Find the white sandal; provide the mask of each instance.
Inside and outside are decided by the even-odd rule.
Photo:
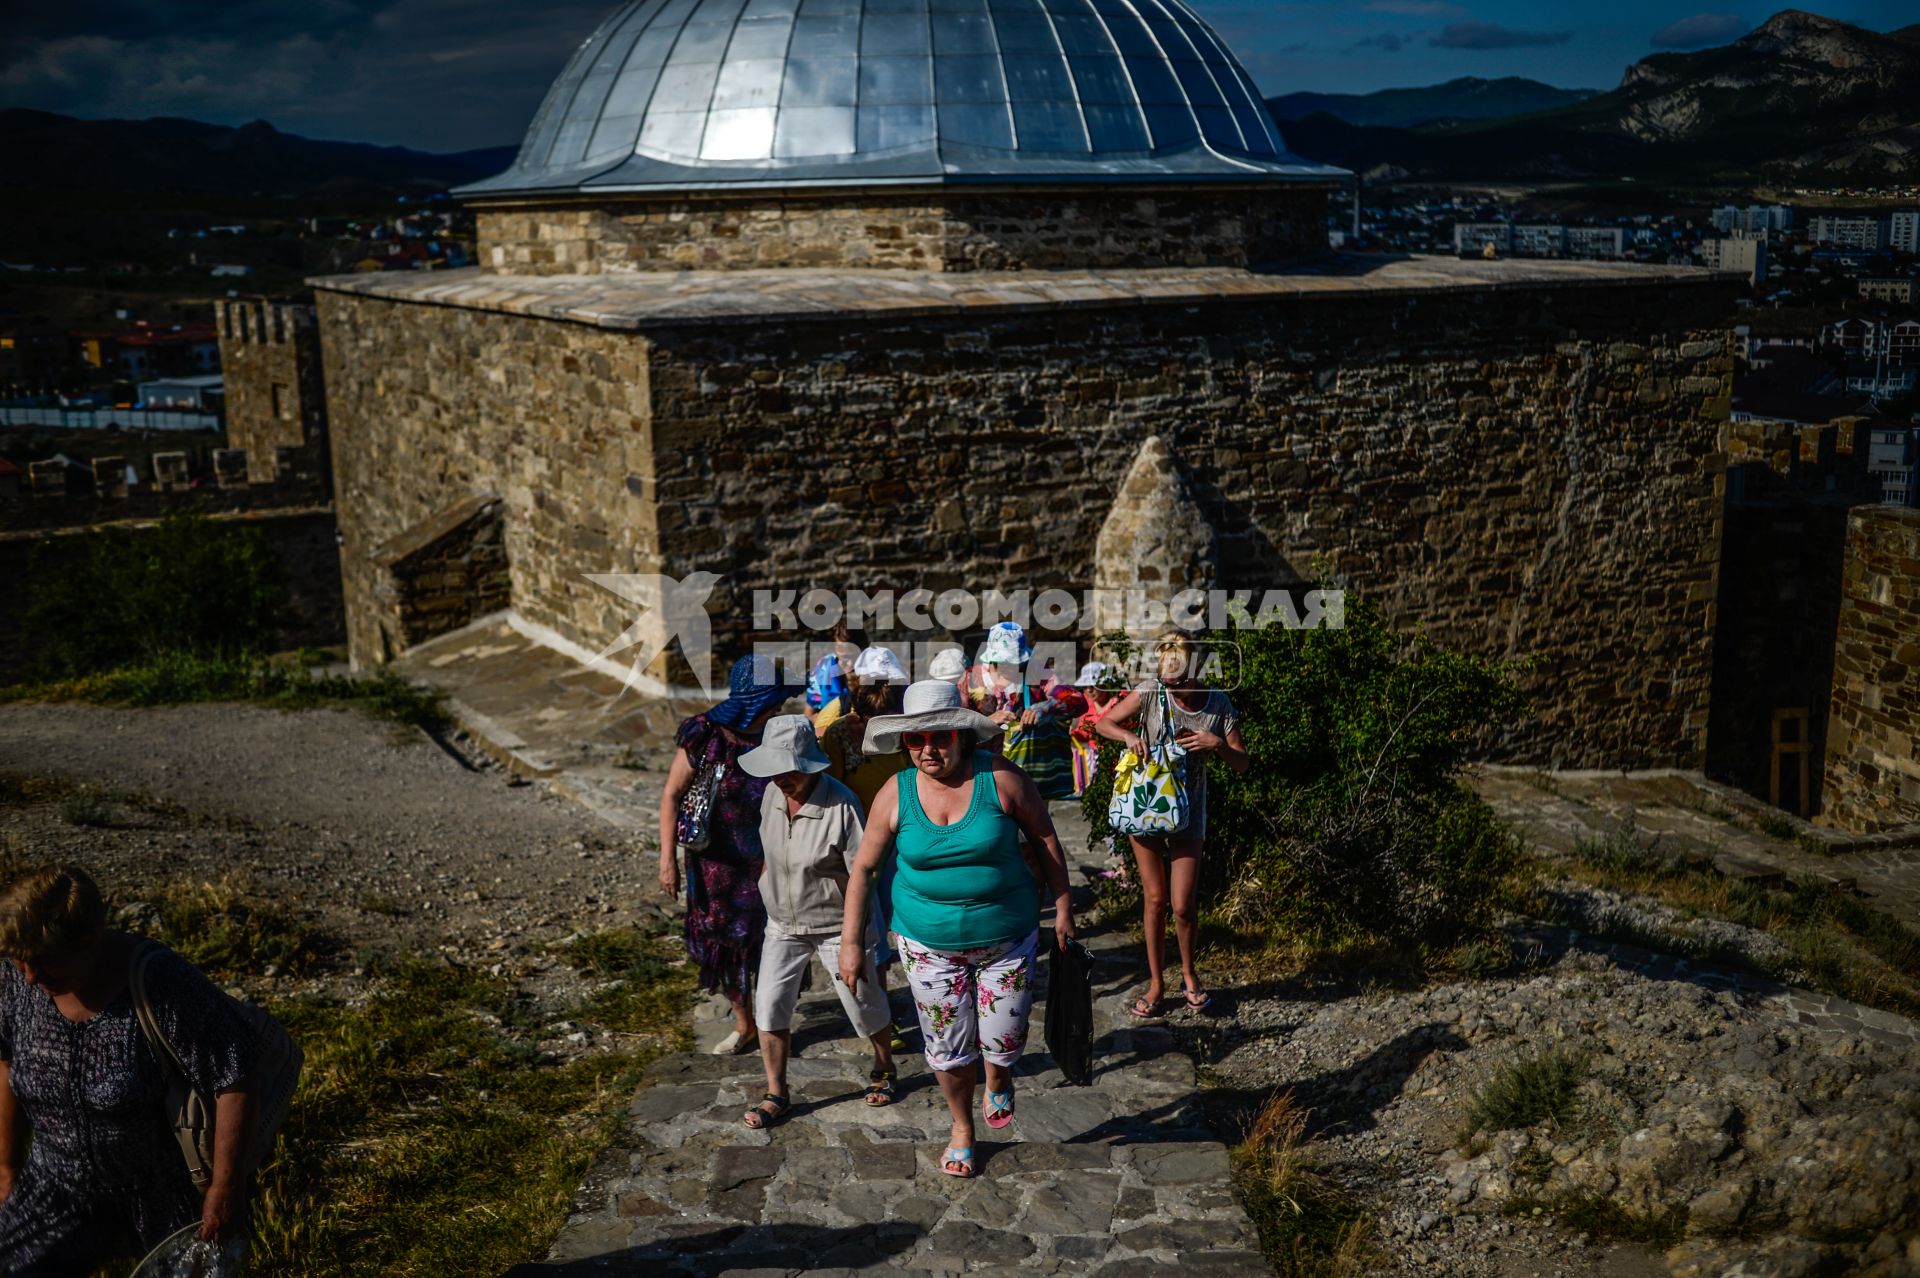
[[[730,1032],[710,1049],[711,1054],[722,1056],[743,1054],[758,1049],[757,1035],[743,1036],[737,1029]]]

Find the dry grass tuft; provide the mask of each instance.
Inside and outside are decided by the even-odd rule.
[[[1319,1169],[1313,1140],[1307,1133],[1310,1112],[1296,1106],[1290,1090],[1271,1097],[1253,1121],[1243,1141],[1232,1151],[1233,1178],[1259,1235],[1264,1256],[1282,1278],[1358,1278],[1378,1270],[1372,1227],[1353,1195]]]

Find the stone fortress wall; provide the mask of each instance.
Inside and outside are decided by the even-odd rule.
[[[1920,510],[1888,506],[1859,506],[1849,512],[1834,659],[1826,755],[1825,820],[1845,830],[1867,830],[1920,821]]]
[[[412,544],[465,564],[468,538],[455,507],[496,499],[514,614],[562,641],[597,653],[632,620],[588,572],[723,573],[713,604],[721,652],[747,641],[753,587],[1089,587],[1095,543],[1120,481],[1149,435],[1171,446],[1217,534],[1214,567],[1221,585],[1262,587],[1299,581],[1323,555],[1343,582],[1380,600],[1396,621],[1489,655],[1539,654],[1528,682],[1541,713],[1499,744],[1500,755],[1571,767],[1701,766],[1705,755],[1731,351],[1722,322],[1730,285],[1712,276],[1489,268],[1481,275],[1394,286],[1391,272],[1294,295],[1242,273],[1129,299],[1092,277],[1074,306],[890,298],[888,307],[798,308],[767,287],[743,302],[622,314],[613,293],[582,297],[577,281],[509,298],[508,281],[320,281],[349,613],[389,621],[353,631],[353,659],[368,663],[433,627],[395,616],[394,551]],[[460,624],[459,608],[442,608],[440,628]]]
[[[227,441],[231,448],[246,451],[249,482],[260,483],[305,479],[324,486],[328,469],[326,398],[315,311],[312,306],[251,300],[228,300],[215,305],[226,400]]]
[[[818,267],[947,271],[1255,265],[1324,254],[1326,189],[1318,183],[1243,187],[1012,191],[954,190],[736,196],[721,194],[652,199],[607,197],[569,204],[517,201],[477,205],[478,260],[490,271],[505,275],[586,274],[671,270]]]

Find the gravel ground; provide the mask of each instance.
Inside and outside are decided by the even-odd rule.
[[[1322,1168],[1372,1209],[1394,1274],[1795,1278],[1855,1272],[1894,1278],[1920,1275],[1920,1226],[1911,1141],[1920,1138],[1920,1046],[1814,1029],[1746,994],[1625,970],[1603,955],[1575,950],[1534,971],[1413,991],[1360,992],[1292,986],[1246,991],[1212,1024],[1183,1012],[1175,1021],[1188,1045],[1210,1061],[1220,1100],[1248,1111],[1278,1087],[1311,1112]],[[1463,1152],[1463,1119],[1476,1089],[1503,1066],[1555,1047],[1589,1062],[1575,1121],[1487,1135]],[[1504,1210],[1517,1198],[1554,1200],[1570,1192],[1596,1194],[1642,1217],[1682,1206],[1691,1212],[1685,1241],[1665,1251],[1578,1234],[1534,1213]]]
[[[495,953],[512,969],[553,966],[537,949],[576,930],[629,924],[659,913],[662,904],[652,852],[542,785],[516,779],[455,739],[444,748],[425,734],[344,710],[281,711],[232,703],[125,710],[76,705],[0,705],[0,772],[136,795],[117,804],[107,828],[69,825],[57,802],[0,808],[0,853],[12,859],[73,859],[92,868],[111,894],[125,901],[131,886],[162,879],[237,876],[251,889],[297,913],[349,946],[457,952],[468,960]]]

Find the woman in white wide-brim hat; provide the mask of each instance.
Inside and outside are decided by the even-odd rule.
[[[1057,939],[1074,935],[1065,859],[1045,803],[1025,773],[981,747],[1000,732],[991,720],[967,707],[957,686],[942,680],[923,680],[906,689],[903,712],[870,721],[864,745],[871,754],[903,749],[913,765],[885,784],[876,798],[848,884],[842,931],[840,976],[851,987],[862,979],[858,945],[875,877],[889,856],[894,856],[893,923],[922,1030],[926,1057],[952,1113],[951,1140],[940,1161],[944,1173],[972,1176],[974,1062],[984,1057],[987,1087],[983,1113],[989,1128],[1004,1128],[1013,1121],[1012,1069],[1026,1045],[1039,940],[1035,886],[1020,852],[1022,834],[1042,848]]]

